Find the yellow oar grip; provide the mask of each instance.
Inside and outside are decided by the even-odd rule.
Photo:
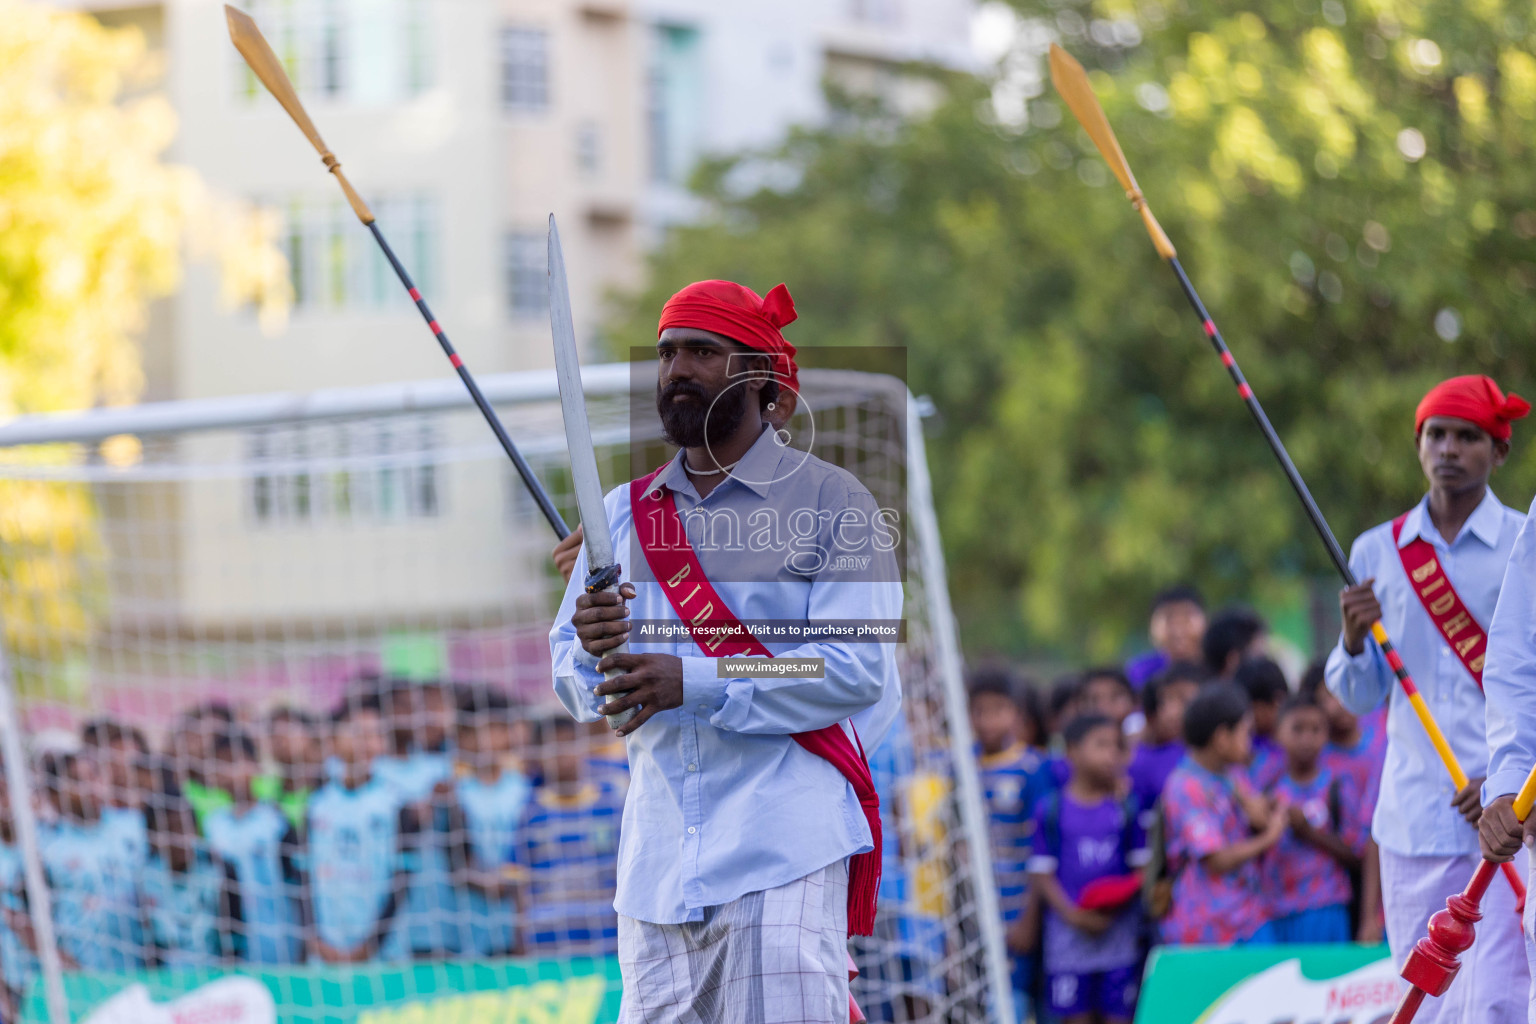
[[[1516,797],[1513,807],[1514,813],[1523,822],[1531,812],[1533,806],[1536,802],[1536,768],[1533,768]]]

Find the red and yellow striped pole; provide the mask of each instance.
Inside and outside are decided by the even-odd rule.
[[[1051,44],[1050,63],[1052,81],[1073,114],[1095,144],[1143,220],[1157,252],[1171,267],[1205,334],[1235,384],[1238,393],[1268,443],[1346,586],[1359,584],[1344,553],[1309,490],[1177,257],[1176,250],[1150,210],[1080,63],[1058,45]],[[1468,778],[1379,620],[1371,626],[1372,634],[1458,791],[1470,784]],[[1505,864],[1505,874],[1523,907],[1525,887],[1512,865]]]

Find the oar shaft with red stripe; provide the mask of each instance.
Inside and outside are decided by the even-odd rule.
[[[251,70],[294,121],[319,154],[324,165],[336,179],[354,213],[367,226],[426,321],[506,453],[510,457],[529,492],[560,539],[564,539],[570,532],[545,490],[506,432],[497,416],[433,315],[377,225],[370,209],[342,172],[339,161],[326,145],[302,104],[285,68],[252,19],[242,12],[226,4],[225,11],[231,40]]]
[[[505,452],[512,461],[529,492],[560,539],[566,538],[571,531],[554,505],[549,495],[504,428],[500,420],[412,280],[409,274],[392,249],[375,220],[371,219],[365,223],[404,286]]]
[[[1176,255],[1167,258],[1188,301],[1200,319],[1204,332],[1235,384],[1239,394],[1275,455],[1342,579],[1347,586],[1356,586],[1358,582],[1341,547],[1224,339]],[[1467,787],[1469,780],[1401,658],[1380,621],[1373,624],[1371,632],[1415,713],[1448,771],[1457,790]],[[1520,902],[1525,898],[1525,886],[1511,863],[1504,863],[1504,872]]]

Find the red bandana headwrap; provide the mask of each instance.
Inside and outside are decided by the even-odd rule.
[[[1416,412],[1415,431],[1420,432],[1427,418],[1438,416],[1453,417],[1471,422],[1499,441],[1508,441],[1511,435],[1511,422],[1523,418],[1531,411],[1531,404],[1516,394],[1505,395],[1491,378],[1481,375],[1468,375],[1451,378],[1437,385],[1429,391],[1419,404]]]
[[[685,327],[713,332],[774,356],[774,373],[792,390],[798,390],[798,369],[794,359],[797,348],[784,339],[781,329],[798,318],[787,286],[779,284],[762,299],[751,289],[730,281],[706,280],[689,285],[678,292],[664,305],[657,334],[673,327]]]

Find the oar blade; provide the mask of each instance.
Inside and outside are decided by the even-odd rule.
[[[225,13],[231,40],[251,70],[296,123],[319,152],[325,154],[327,150],[318,132],[303,106],[282,64],[250,15],[226,4]]]
[[[1052,83],[1079,123],[1092,140],[1126,193],[1132,198],[1159,255],[1165,259],[1175,258],[1176,251],[1142,196],[1138,185],[1115,135],[1096,96],[1083,66],[1062,47],[1054,43],[1050,46],[1049,61]]]

